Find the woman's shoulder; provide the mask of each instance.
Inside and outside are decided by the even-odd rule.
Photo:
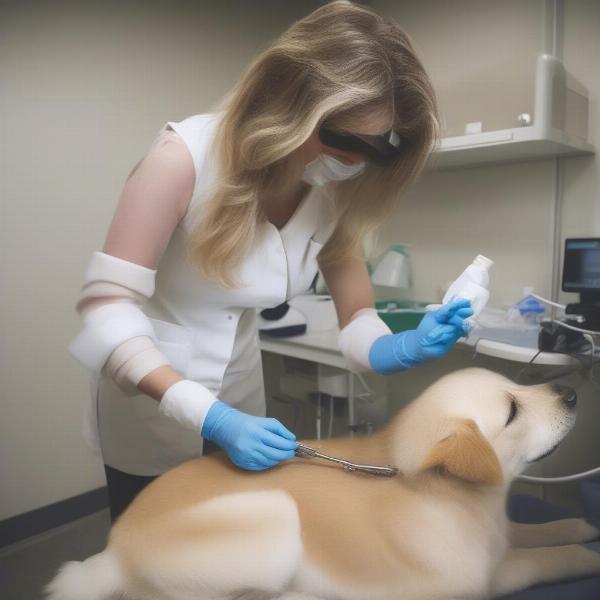
[[[188,146],[193,154],[199,150],[205,147],[210,143],[212,135],[217,124],[220,113],[201,113],[187,117],[180,121],[169,121],[163,125],[161,132],[170,129],[176,132]]]
[[[162,160],[168,163],[173,162],[179,163],[180,187],[190,190],[178,205],[179,214],[181,218],[180,225],[185,232],[189,233],[197,222],[202,217],[205,200],[211,197],[216,179],[216,172],[215,154],[213,150],[214,133],[220,113],[201,113],[187,117],[180,121],[169,121],[164,124],[159,133],[156,141],[163,140]]]
[[[163,125],[160,134],[171,130],[175,132],[186,146],[191,156],[195,168],[196,176],[196,184],[198,185],[201,178],[206,183],[210,177],[210,160],[208,160],[212,155],[214,135],[218,119],[221,113],[202,113],[190,116],[180,121],[169,121]]]

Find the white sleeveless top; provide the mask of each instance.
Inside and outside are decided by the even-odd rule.
[[[197,219],[202,218],[204,203],[209,198],[214,179],[212,159],[213,137],[220,113],[195,115],[178,122],[167,122],[160,131],[170,127],[184,140],[192,156],[196,171],[195,187],[187,212],[177,226],[157,267],[155,293],[142,308],[153,324],[161,351],[168,357],[174,368],[186,378],[202,383],[222,401],[250,414],[265,416],[265,396],[256,315],[257,310],[274,307],[295,296],[307,292],[318,268],[316,256],[335,228],[334,214],[329,202],[317,187],[305,196],[288,222],[279,230],[268,221],[258,226],[254,242],[244,257],[236,277],[245,287],[229,290],[202,277],[186,260],[184,243]],[[90,444],[101,451],[103,462],[117,469],[138,475],[156,475],[202,453],[202,437],[159,413],[157,401],[144,394],[125,395],[110,378],[101,375],[91,381],[91,404],[83,434]]]

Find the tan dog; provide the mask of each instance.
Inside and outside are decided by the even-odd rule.
[[[575,422],[575,393],[554,384],[521,386],[491,371],[471,368],[449,374],[430,386],[383,429],[370,437],[305,442],[323,452],[355,462],[397,466],[402,473],[392,479],[348,471],[320,459],[297,458],[260,473],[239,470],[222,454],[191,460],[163,475],[145,488],[111,529],[107,550],[82,562],[67,562],[48,587],[52,600],[85,600],[123,597],[138,600],[180,600],[261,598],[412,599],[488,598],[542,582],[600,573],[600,555],[577,544],[597,538],[598,530],[581,519],[568,519],[540,525],[518,525],[507,521],[505,503],[510,483],[527,465],[554,450]]]

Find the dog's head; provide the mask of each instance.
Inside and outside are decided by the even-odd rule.
[[[482,368],[467,368],[446,375],[431,385],[398,415],[393,431],[393,452],[395,464],[407,475],[434,468],[438,468],[451,475],[473,482],[495,484],[508,483],[525,469],[528,463],[539,460],[554,451],[575,423],[576,394],[573,389],[555,383],[525,386],[517,384],[497,373]]]

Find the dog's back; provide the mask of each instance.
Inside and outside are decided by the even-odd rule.
[[[162,592],[173,589],[177,581],[195,581],[194,589],[215,588],[220,580],[235,588],[236,582],[252,582],[263,589],[274,591],[290,588],[331,594],[334,590],[350,598],[385,598],[400,591],[409,598],[427,588],[434,594],[452,578],[461,578],[464,567],[481,574],[473,579],[484,579],[489,569],[481,549],[472,554],[468,548],[482,544],[468,533],[475,509],[464,506],[461,514],[448,514],[443,495],[456,493],[432,473],[408,480],[345,472],[341,467],[317,459],[297,458],[259,474],[236,469],[224,454],[192,460],[163,475],[142,491],[111,531],[110,548],[122,558],[132,580],[142,581],[151,573],[162,572],[168,563],[172,579]],[[357,462],[384,465],[390,461],[389,428],[371,437],[354,439],[310,440],[305,442],[327,454]],[[463,549],[470,556],[459,564],[440,548],[440,539],[458,533],[465,541]],[[432,567],[441,571],[432,578]],[[471,564],[471,554],[476,555],[476,564]],[[453,506],[465,503],[455,499]],[[176,598],[185,598],[179,590]],[[138,590],[149,594],[143,586]]]

